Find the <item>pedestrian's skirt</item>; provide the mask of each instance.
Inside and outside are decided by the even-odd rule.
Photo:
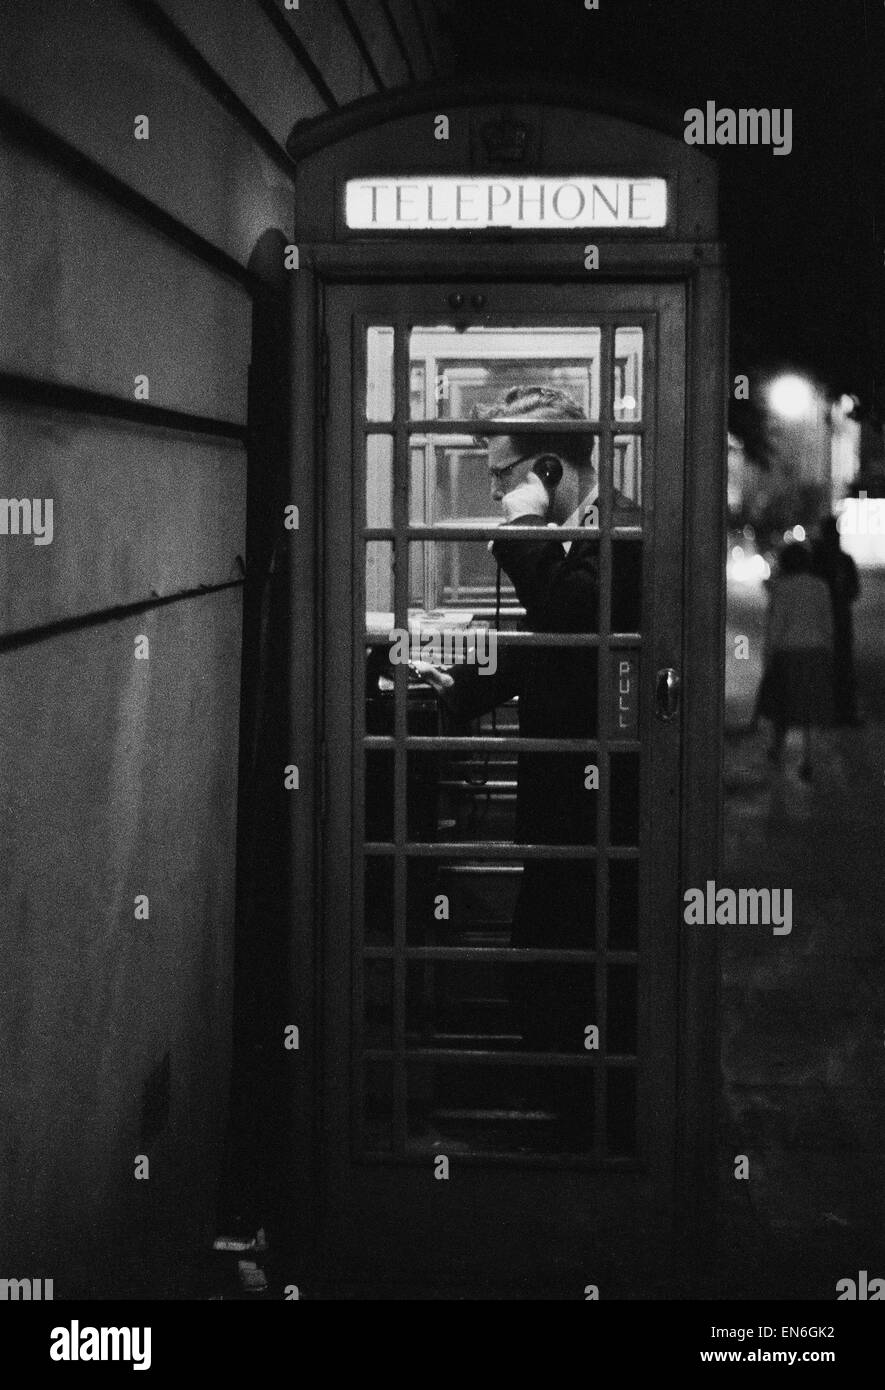
[[[823,648],[775,650],[763,675],[757,702],[757,714],[772,721],[776,726],[787,727],[793,725],[830,725],[834,719],[832,663],[830,651]]]

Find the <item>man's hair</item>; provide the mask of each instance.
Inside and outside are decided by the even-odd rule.
[[[571,395],[558,388],[538,386],[520,386],[511,388],[497,401],[490,405],[476,407],[475,415],[481,419],[505,422],[527,419],[553,422],[586,420],[587,416]],[[577,467],[584,467],[589,463],[592,455],[593,438],[588,434],[547,432],[541,433],[519,434],[518,425],[508,434],[521,454],[553,453],[567,460]]]

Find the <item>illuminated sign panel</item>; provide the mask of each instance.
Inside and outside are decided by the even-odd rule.
[[[661,178],[577,177],[514,178],[510,177],[426,177],[349,179],[346,188],[346,226],[354,230],[559,230],[573,228],[661,228],[667,224],[667,182]]]

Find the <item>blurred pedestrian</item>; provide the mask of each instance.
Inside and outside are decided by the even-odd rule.
[[[814,572],[828,584],[831,600],[834,632],[833,643],[833,683],[835,720],[838,724],[857,727],[860,723],[857,706],[857,686],[854,661],[854,643],[852,605],[860,594],[860,585],[857,568],[853,558],[841,549],[838,525],[835,517],[827,516],[821,524],[819,537],[814,544],[812,554]]]
[[[829,591],[825,582],[812,572],[812,557],[808,548],[796,542],[786,545],[780,553],[778,573],[771,586],[763,662],[763,675],[757,708],[760,715],[773,723],[773,741],[768,755],[774,763],[780,761],[788,728],[800,726],[803,737],[802,779],[812,779],[812,727],[833,723],[832,680],[833,619]]]

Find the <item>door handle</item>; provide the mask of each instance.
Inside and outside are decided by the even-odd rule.
[[[679,710],[682,682],[679,673],[672,667],[664,667],[657,672],[655,710],[657,718],[665,722],[669,722],[675,718]]]

